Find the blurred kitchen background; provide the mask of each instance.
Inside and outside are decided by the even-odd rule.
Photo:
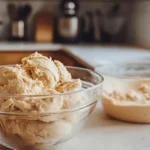
[[[121,0],[116,1],[88,0],[32,0],[28,1],[24,0],[0,0],[0,41],[2,42],[6,41],[10,42],[22,42],[45,43],[54,43],[81,44],[107,44],[128,45],[146,48],[150,48],[150,1],[142,0],[127,1]]]

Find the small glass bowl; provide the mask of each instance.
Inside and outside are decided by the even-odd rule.
[[[17,112],[0,112],[0,144],[7,147],[11,149],[20,150],[48,150],[53,149],[53,147],[60,143],[64,142],[75,135],[84,125],[90,113],[92,112],[100,98],[101,94],[101,89],[103,80],[102,76],[90,70],[74,67],[66,67],[71,74],[73,79],[81,79],[82,83],[82,90],[79,91],[53,95],[12,95],[0,94],[0,99],[6,101],[10,99],[23,99],[27,100],[38,99],[44,99],[45,101],[50,100],[58,100],[67,99],[70,101],[77,102],[80,100],[87,100],[78,106],[76,103],[76,107],[60,110],[62,111],[56,111],[45,113],[33,113],[29,112],[25,113]],[[1,66],[0,68],[6,67],[5,66]]]
[[[115,98],[112,99],[109,94],[116,89],[120,92],[125,93],[126,89],[132,92],[132,88],[134,88],[134,85],[140,82],[150,82],[150,62],[146,61],[145,62],[141,61],[137,62],[138,61],[129,61],[131,62],[123,63],[112,63],[106,64],[99,66],[95,69],[95,71],[102,74],[104,78],[103,88],[102,95],[102,104],[106,113],[110,116],[117,119],[130,122],[141,123],[150,123],[150,103],[149,101],[145,102],[144,103],[142,98],[139,98],[141,99],[137,101],[136,100],[131,101],[127,100],[122,101],[122,100],[118,101],[117,102]]]

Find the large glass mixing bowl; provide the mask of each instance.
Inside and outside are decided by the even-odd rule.
[[[41,99],[47,101],[55,101],[62,100],[66,99],[74,103],[79,103],[79,105],[76,104],[76,106],[68,109],[63,109],[60,111],[56,111],[45,113],[34,113],[29,112],[25,113],[19,112],[4,112],[0,111],[0,144],[11,149],[18,150],[48,150],[53,149],[53,147],[60,143],[64,142],[75,135],[78,131],[82,128],[91,112],[95,107],[101,95],[101,89],[103,80],[102,76],[90,70],[81,68],[71,67],[66,67],[71,74],[73,79],[81,79],[82,83],[82,89],[79,91],[61,94],[49,95],[18,95],[0,94],[0,101],[9,101],[10,99],[19,100],[30,100]],[[0,66],[1,69],[6,66]],[[83,101],[81,105],[80,101]]]

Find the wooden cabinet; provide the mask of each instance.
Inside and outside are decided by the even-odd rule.
[[[73,66],[84,67],[85,69],[86,65],[85,64],[78,60],[72,55],[68,53],[64,50],[58,50],[52,51],[52,50],[50,51],[40,51],[38,52],[46,56],[51,57],[55,60],[59,60],[65,64],[65,65],[69,66]],[[36,51],[1,51],[0,54],[0,65],[6,65],[15,64],[19,64],[21,63],[21,59],[35,52]]]

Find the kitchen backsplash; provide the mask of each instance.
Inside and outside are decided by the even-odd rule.
[[[139,1],[132,3],[128,2],[124,2],[119,4],[119,11],[117,14],[118,17],[114,17],[114,15],[111,15],[107,18],[105,18],[105,14],[108,14],[112,8],[116,3],[114,2],[91,2],[93,1],[85,2],[86,1],[82,2],[80,0],[79,7],[80,7],[79,11],[78,16],[84,16],[87,11],[94,12],[97,10],[99,10],[104,14],[104,18],[103,22],[105,31],[113,35],[116,31],[116,34],[120,28],[121,32],[116,36],[113,38],[119,42],[122,42],[134,45],[134,44],[139,46],[150,47],[150,32],[149,28],[150,26],[150,1]],[[20,4],[24,4],[29,3],[32,7],[32,12],[28,20],[28,29],[27,33],[29,41],[34,39],[34,18],[37,13],[43,10],[48,10],[52,12],[55,16],[59,16],[60,11],[59,8],[59,2],[57,1],[44,1],[40,0],[42,1],[34,1],[28,2],[24,1],[18,2],[20,1],[12,1],[18,5]],[[10,20],[8,16],[7,7],[8,1],[0,1],[0,20],[3,23],[0,28],[0,36],[1,40],[7,40],[9,32],[8,31]]]

